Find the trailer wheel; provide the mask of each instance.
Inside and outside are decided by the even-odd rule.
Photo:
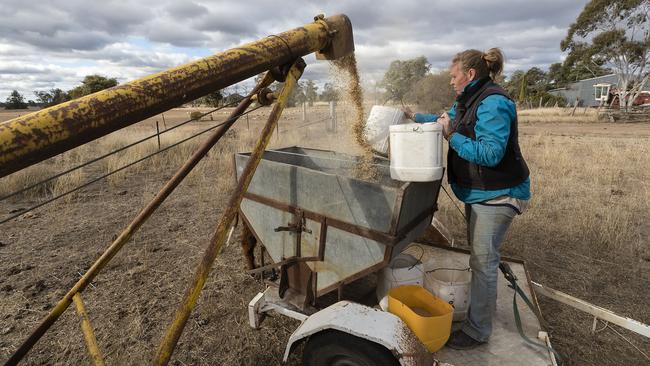
[[[303,356],[303,366],[398,366],[399,363],[390,351],[384,347],[376,343],[339,331],[329,330],[310,337],[304,349]]]

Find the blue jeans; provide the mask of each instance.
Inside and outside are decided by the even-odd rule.
[[[462,326],[462,331],[477,341],[486,342],[492,332],[492,318],[496,308],[498,268],[500,261],[500,248],[507,230],[516,214],[514,208],[502,206],[489,206],[478,204],[465,204],[465,210],[468,221],[468,239],[471,247],[470,266],[472,272],[470,302],[467,319]]]

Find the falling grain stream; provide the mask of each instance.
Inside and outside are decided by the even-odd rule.
[[[362,155],[356,168],[355,175],[358,178],[364,180],[373,180],[377,178],[378,173],[374,165],[373,152],[371,146],[367,141],[364,134],[365,126],[365,119],[363,101],[363,93],[360,82],[356,59],[354,53],[340,59],[332,61],[336,71],[345,73],[346,78],[345,83],[342,87],[346,92],[346,98],[354,105],[354,112],[352,130],[356,142],[362,150]]]

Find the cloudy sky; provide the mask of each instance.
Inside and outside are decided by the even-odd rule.
[[[563,59],[558,45],[568,29],[588,0],[426,0],[273,1],[258,0],[232,1],[172,0],[104,1],[58,0],[28,1],[0,0],[0,100],[4,101],[12,89],[17,89],[28,99],[34,99],[32,91],[56,88],[67,90],[77,85],[86,74],[97,74],[117,78],[119,82],[124,82],[310,22],[315,14],[346,13],[352,21],[358,62],[364,84],[369,87],[379,80],[392,60],[426,56],[434,70],[446,68],[452,56],[463,49],[501,47],[506,55],[506,73],[535,66],[547,68],[549,64]],[[304,78],[326,82],[328,70],[327,63],[307,57],[308,66]]]

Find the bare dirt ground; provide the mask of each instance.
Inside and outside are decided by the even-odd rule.
[[[525,259],[534,280],[648,324],[650,320],[648,285],[650,281],[650,172],[650,123],[621,124],[521,121],[522,145],[532,171],[534,198],[529,212],[516,219],[503,250],[509,255]],[[219,144],[128,243],[83,294],[102,351],[108,364],[140,365],[149,363],[198,263],[233,184],[232,152],[249,150],[268,112],[262,109],[239,121],[230,137]],[[88,187],[69,199],[61,200],[0,225],[0,361],[6,360],[37,324],[168,179],[197,143],[189,143],[138,167]],[[259,331],[249,328],[246,303],[265,286],[245,273],[237,237],[218,258],[173,356],[173,365],[280,365],[285,342],[298,323],[279,316],[268,318]],[[591,334],[591,317],[553,301],[541,299],[541,307],[553,341],[568,365],[640,365],[647,361],[644,356],[608,328]],[[90,364],[77,317],[72,306],[40,341],[23,363],[31,365]],[[345,118],[340,118],[339,134],[326,134],[322,123],[304,127],[299,108],[287,110],[280,124],[280,135],[272,137],[272,147],[294,145],[358,152],[348,132]],[[57,170],[60,164],[84,159],[155,131],[155,121],[163,122],[160,115],[105,138],[75,154],[40,164],[23,176],[0,179],[0,194]],[[46,190],[0,201],[0,220],[61,190],[52,184]],[[447,197],[441,196],[439,216],[461,243],[464,239],[462,219]],[[163,140],[163,145],[212,125],[226,116],[228,111],[218,111],[212,121],[192,122],[171,138]],[[107,171],[114,164],[135,158],[126,154],[118,160],[87,167],[77,183]],[[614,328],[645,353],[650,354],[650,340],[618,328]],[[188,109],[179,109],[164,113],[168,128],[187,118]],[[316,121],[327,117],[326,106],[310,110],[309,121]],[[16,112],[1,112],[0,122],[13,117]],[[299,365],[299,351],[289,364]],[[347,109],[340,106],[339,116],[345,116]]]

